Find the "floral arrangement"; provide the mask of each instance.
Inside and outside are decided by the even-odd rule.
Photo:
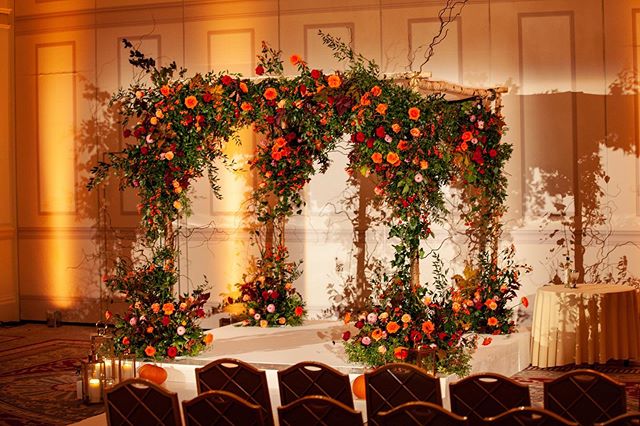
[[[161,359],[189,355],[195,355],[203,350],[206,345],[212,343],[212,334],[203,334],[197,322],[205,316],[204,304],[209,298],[209,294],[202,288],[197,289],[190,295],[182,295],[176,299],[172,293],[177,279],[172,253],[168,250],[159,250],[151,260],[133,266],[122,260],[116,263],[115,272],[111,275],[107,275],[102,279],[111,291],[125,298],[129,305],[125,314],[121,316],[113,316],[110,311],[106,311],[106,319],[115,322],[115,348],[117,353],[133,353],[139,358]]]
[[[242,321],[240,325],[247,326],[271,327],[288,325],[293,326],[301,325],[306,315],[305,304],[301,296],[295,289],[293,283],[300,275],[298,263],[288,261],[288,254],[285,247],[278,246],[274,253],[264,253],[256,263],[256,271],[249,275],[245,275],[243,283],[239,285],[240,295],[238,299],[228,298],[226,302],[230,304],[239,302],[244,304],[247,318]]]

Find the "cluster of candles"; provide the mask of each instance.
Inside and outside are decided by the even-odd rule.
[[[96,335],[91,336],[91,352],[88,359],[82,361],[81,368],[82,396],[83,401],[87,403],[101,403],[103,400],[103,395],[104,389],[114,385],[125,380],[136,377],[136,359],[134,354],[124,354],[117,356],[114,353],[113,337],[107,333],[107,327],[100,324],[97,325],[98,331]]]

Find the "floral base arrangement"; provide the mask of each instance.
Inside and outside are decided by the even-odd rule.
[[[243,326],[275,327],[288,325],[293,326],[298,326],[302,324],[306,316],[305,304],[303,298],[296,290],[293,284],[301,274],[299,267],[301,262],[288,262],[288,252],[286,247],[279,246],[274,250],[266,250],[261,254],[261,258],[255,262],[255,271],[244,276],[244,282],[236,285],[240,293],[239,298],[227,297],[223,305],[230,305],[240,303],[244,306],[244,313],[247,317],[239,323]]]
[[[189,294],[185,294],[176,298],[172,292],[177,280],[173,254],[169,249],[160,249],[151,259],[134,266],[122,260],[117,263],[114,274],[102,278],[111,291],[124,297],[129,305],[124,315],[114,315],[108,310],[105,315],[106,319],[115,323],[115,350],[117,354],[132,353],[140,359],[146,358],[155,360],[170,359],[180,356],[195,356],[212,343],[213,338],[212,334],[205,334],[199,324],[199,320],[205,316],[204,304],[209,298],[209,293],[200,287]]]

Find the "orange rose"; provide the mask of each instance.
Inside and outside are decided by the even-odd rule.
[[[280,325],[284,325],[286,322],[286,318],[284,317],[280,317],[278,318],[278,322]]]
[[[371,337],[376,341],[378,341],[383,337],[383,333],[381,329],[376,329],[371,333]]]
[[[426,160],[422,160],[421,162],[420,160],[420,168],[423,170],[428,168],[428,162]]]
[[[371,104],[371,100],[369,98],[369,93],[365,93],[361,96],[360,103],[363,106],[367,106]]]
[[[400,151],[402,151],[408,149],[408,143],[406,140],[402,140],[398,142],[397,147]]]
[[[468,144],[466,142],[462,142],[459,146],[460,150],[462,151],[466,151],[468,148]]]
[[[290,56],[290,63],[295,66],[302,62],[302,58],[298,55],[296,54],[294,54]]]
[[[300,317],[304,314],[304,310],[301,306],[297,306],[294,311],[295,315],[299,317]]]
[[[395,123],[392,124],[392,129],[394,133],[396,133],[400,132],[401,128],[401,126],[399,124]]]
[[[185,100],[185,105],[188,109],[192,109],[196,107],[198,103],[198,101],[194,95],[186,97]]]
[[[433,323],[431,321],[427,321],[422,324],[422,330],[425,334],[429,335],[433,332],[435,328]]]
[[[204,342],[206,345],[210,345],[214,340],[214,337],[212,333],[206,333],[204,337]]]
[[[247,102],[243,102],[241,105],[241,109],[244,111],[249,111],[253,110],[253,108],[251,104]]]
[[[162,310],[163,310],[165,315],[170,315],[174,312],[175,308],[173,304],[174,303],[165,303],[164,305],[163,303]]]
[[[282,138],[284,137],[279,137],[275,140],[274,144],[274,148],[277,149],[283,148],[287,143],[286,139]]]
[[[145,348],[145,353],[148,357],[152,357],[155,355],[156,351],[156,350],[152,345],[151,347],[150,345]]]
[[[408,111],[409,118],[412,120],[418,120],[421,112],[419,108],[415,107],[411,107]]]
[[[421,135],[421,131],[420,130],[416,128],[412,128],[410,131],[410,134],[414,137],[419,137]]]
[[[393,152],[389,152],[386,158],[387,162],[393,165],[395,165],[399,164],[400,160],[397,154]]]
[[[275,100],[278,94],[276,90],[276,89],[270,87],[266,89],[263,95],[265,99],[270,100]]]
[[[371,157],[372,161],[377,164],[382,163],[382,154],[378,152],[375,152]]]
[[[149,326],[148,328],[147,326],[146,333],[151,334],[153,332],[154,328],[151,326]]]
[[[527,297],[522,297],[521,300],[522,305],[526,308],[528,308],[529,304]]]
[[[468,131],[467,131],[462,134],[462,140],[466,142],[471,140],[473,137],[473,136],[472,132]]]
[[[151,308],[154,313],[158,313],[160,310],[160,305],[157,303],[153,303],[151,307]]]
[[[161,94],[166,97],[167,96],[170,94],[170,89],[167,85],[163,85],[160,90]]]
[[[403,323],[407,323],[411,321],[411,315],[406,313],[402,315],[401,320]]]
[[[495,326],[499,323],[498,322],[497,318],[493,317],[489,317],[491,318],[488,318],[487,323],[490,326]]]
[[[248,93],[248,87],[245,82],[240,82],[239,85],[240,90],[244,93]]]
[[[259,324],[261,328],[266,328],[268,325],[268,321],[266,320],[260,320],[260,323]]]
[[[376,107],[376,112],[377,112],[382,115],[386,115],[387,110],[389,105],[381,103]]]
[[[328,76],[327,80],[330,88],[336,88],[340,87],[341,83],[341,78],[337,75],[333,74],[329,76]]]
[[[378,86],[374,86],[370,91],[372,95],[376,97],[380,95],[382,91],[380,87]]]
[[[397,322],[393,321],[391,321],[387,324],[386,328],[387,332],[391,334],[393,334],[397,332],[400,328],[400,327]]]

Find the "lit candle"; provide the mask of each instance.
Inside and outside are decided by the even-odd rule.
[[[132,364],[128,361],[123,361],[123,363],[121,366],[121,380],[125,380],[131,378],[133,378],[133,371]]]
[[[100,379],[93,378],[89,379],[88,394],[88,398],[90,403],[99,403],[101,400],[101,386]]]
[[[105,367],[105,377],[108,381],[109,380],[113,379],[112,360],[110,359],[104,359]]]

